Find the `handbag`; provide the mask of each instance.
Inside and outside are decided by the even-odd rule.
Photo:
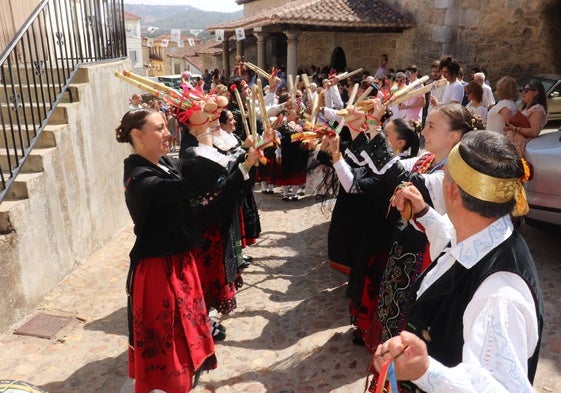
[[[529,128],[530,124],[528,118],[519,110],[517,110],[516,114],[512,116],[513,117],[507,122],[516,127],[525,128]]]

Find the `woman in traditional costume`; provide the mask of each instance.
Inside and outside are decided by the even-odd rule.
[[[351,271],[349,281],[350,307],[351,323],[357,328],[353,335],[353,342],[357,345],[363,345],[365,336],[377,311],[378,298],[380,285],[386,265],[388,251],[395,234],[397,219],[395,212],[388,213],[386,203],[390,195],[390,191],[384,191],[380,186],[373,165],[376,158],[372,156],[368,165],[354,171],[354,184],[350,191],[358,193],[364,193],[370,201],[360,214],[369,216],[369,223],[364,234],[355,233],[356,236],[363,236],[364,240],[363,249],[363,262],[357,264]],[[404,119],[398,118],[386,124],[384,131],[387,144],[399,158],[416,157],[419,149],[419,139],[415,126],[421,127]],[[366,153],[376,151],[372,146],[367,147]],[[371,143],[375,144],[378,138],[373,138]],[[371,213],[366,213],[372,209]]]
[[[181,161],[166,155],[170,149],[170,134],[161,116],[154,111],[142,109],[125,113],[116,132],[117,142],[132,144],[134,152],[124,161],[124,182],[126,203],[134,223],[134,230],[137,237],[130,254],[131,264],[127,280],[129,327],[129,376],[135,379],[135,393],[148,393],[156,388],[170,393],[183,393],[192,389],[200,372],[216,368],[217,364],[208,316],[195,259],[191,251],[199,236],[196,224],[186,219],[190,209],[186,202],[194,192],[192,179]],[[252,165],[258,154],[252,154],[244,165]]]
[[[245,151],[232,155],[223,154],[213,146],[212,130],[218,127],[218,115],[227,104],[227,100],[222,96],[225,101],[214,110],[207,119],[201,116],[201,111],[179,113],[179,120],[189,128],[189,132],[197,138],[198,145],[181,152],[180,157],[184,160],[191,179],[196,186],[196,193],[190,200],[189,219],[195,223],[203,232],[201,240],[193,250],[208,312],[212,307],[222,314],[230,314],[236,307],[235,292],[243,283],[239,267],[242,263],[239,217],[238,213],[245,197],[244,189],[246,184],[251,182],[250,167],[244,167]],[[215,340],[225,339],[225,329],[217,323],[212,323],[212,333]],[[207,209],[208,204],[212,204],[212,209]],[[238,175],[243,173],[243,179]]]

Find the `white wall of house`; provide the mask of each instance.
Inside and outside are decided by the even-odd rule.
[[[142,43],[140,23],[140,18],[127,18],[126,16],[125,20],[126,38],[126,42],[127,46],[128,56],[131,61],[133,71],[140,74],[144,74],[143,60]]]

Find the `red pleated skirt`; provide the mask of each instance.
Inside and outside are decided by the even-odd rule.
[[[171,393],[184,393],[191,390],[193,376],[198,369],[213,369],[217,366],[207,312],[194,258],[189,252],[177,255],[162,257],[146,258],[140,261],[136,269],[132,290],[133,347],[129,349],[129,376],[135,380],[135,393],[147,393],[156,388]]]

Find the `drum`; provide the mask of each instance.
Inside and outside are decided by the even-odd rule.
[[[42,390],[41,390],[35,386],[25,382],[16,380],[0,380],[0,392],[5,393],[48,393]]]

